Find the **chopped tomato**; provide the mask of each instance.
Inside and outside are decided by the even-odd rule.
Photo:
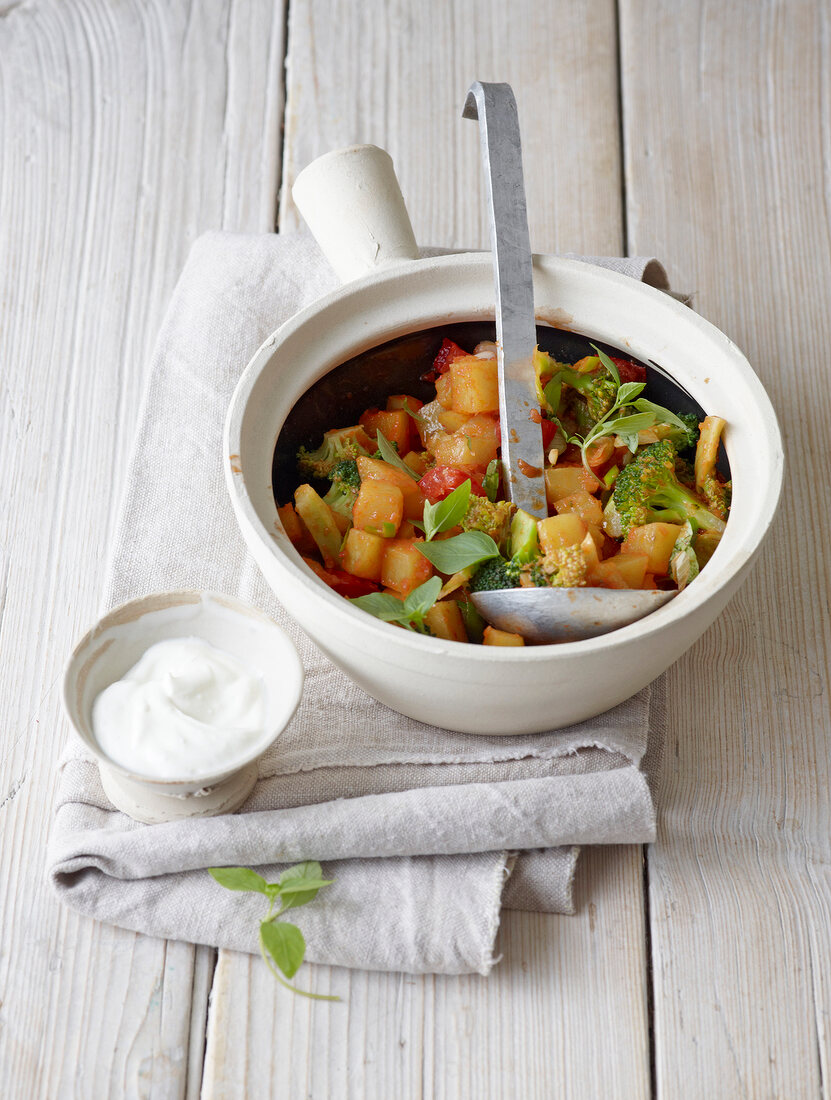
[[[610,357],[618,370],[621,383],[634,382],[646,382],[647,378],[646,368],[629,360],[614,357]]]
[[[556,434],[556,425],[551,421],[546,418],[541,418],[541,423],[543,450],[546,454]]]
[[[354,598],[380,591],[380,585],[372,581],[357,577],[343,570],[327,570],[328,576],[322,578],[338,593],[347,598]]]
[[[436,378],[446,372],[449,368],[451,363],[458,358],[467,357],[468,353],[451,340],[445,338],[442,343],[435,357],[432,368],[429,372],[421,376],[423,381],[435,382]]]
[[[418,482],[419,487],[430,503],[435,504],[444,499],[455,489],[469,479],[471,483],[471,490],[475,495],[486,496],[480,477],[466,470],[457,467],[445,466],[436,466],[425,474]]]

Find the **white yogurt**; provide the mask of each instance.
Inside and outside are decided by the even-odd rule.
[[[194,636],[168,639],[152,645],[122,679],[108,686],[95,698],[92,709],[93,733],[102,750],[115,762],[142,775],[165,779],[182,779],[222,771],[233,766],[263,740],[267,706],[265,686],[262,677],[233,656]]]

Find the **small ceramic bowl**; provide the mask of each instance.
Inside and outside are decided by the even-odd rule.
[[[126,603],[109,612],[86,634],[69,659],[64,676],[63,697],[65,710],[76,732],[98,760],[103,787],[109,799],[120,810],[140,822],[151,823],[233,812],[245,801],[257,778],[257,760],[289,723],[300,701],[304,670],[294,645],[282,629],[256,608],[225,595],[188,590],[149,595]],[[185,779],[161,779],[134,772],[109,758],[95,740],[91,717],[93,703],[98,694],[132,668],[150,646],[158,642],[193,635],[223,650],[260,674],[266,687],[267,713],[262,739],[222,772],[196,774]]]

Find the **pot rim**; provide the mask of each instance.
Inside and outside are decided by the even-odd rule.
[[[334,290],[293,315],[266,338],[247,364],[233,393],[225,423],[223,465],[235,515],[246,539],[254,536],[292,580],[326,607],[344,629],[365,631],[382,645],[396,639],[398,646],[411,651],[413,656],[457,654],[475,662],[490,663],[497,652],[499,663],[534,663],[615,649],[648,638],[695,612],[743,573],[756,553],[773,520],[779,502],[783,473],[783,447],[775,412],[766,391],[738,347],[719,329],[665,292],[595,264],[546,254],[534,254],[534,272],[586,281],[593,279],[645,299],[679,325],[694,329],[719,347],[755,399],[767,452],[768,476],[763,499],[755,510],[755,523],[740,546],[714,568],[716,557],[691,585],[658,610],[629,625],[600,636],[579,641],[521,647],[487,647],[448,642],[401,629],[367,615],[330,590],[304,566],[298,554],[296,562],[279,544],[261,518],[248,492],[243,467],[234,465],[242,451],[242,427],[252,390],[280,345],[323,313],[371,290],[385,301],[403,300],[407,280],[433,269],[458,268],[461,274],[477,266],[493,272],[490,252],[463,252],[403,262],[375,271]],[[322,371],[316,381],[340,363],[397,335],[440,325],[442,321],[402,323],[400,310],[388,331],[370,333]],[[536,308],[538,322],[569,330],[568,320],[556,310]],[[598,338],[618,347],[621,342],[605,335]],[[494,312],[491,301],[479,316]],[[447,323],[470,319],[455,315]]]

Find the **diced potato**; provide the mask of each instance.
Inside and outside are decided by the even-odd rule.
[[[446,409],[438,415],[438,420],[445,432],[450,433],[457,431],[466,425],[471,418],[466,414],[457,412],[451,409]]]
[[[519,634],[502,631],[489,625],[484,630],[483,644],[494,646],[525,646],[524,638]]]
[[[590,587],[602,587],[616,589],[624,589],[629,587],[620,571],[616,568],[613,558],[600,562],[590,570],[587,580]]]
[[[404,455],[403,461],[417,476],[421,477],[426,473],[428,466],[428,461],[426,456],[423,452],[413,450]]]
[[[639,589],[643,587],[649,559],[646,554],[622,552],[607,559],[603,564],[610,564],[614,566],[622,577],[627,587],[633,589]]]
[[[658,522],[631,528],[621,547],[622,553],[646,554],[648,558],[647,572],[663,576],[667,574],[673,547],[682,529],[680,525]]]
[[[367,480],[361,483],[360,490],[354,504],[352,517],[354,525],[357,529],[387,538],[393,538],[397,533],[404,514],[403,494],[398,486],[385,481]]]
[[[586,560],[589,576],[588,582],[590,585],[594,583],[591,579],[591,573],[600,563],[600,557],[597,545],[588,529],[580,545],[580,547]]]
[[[488,359],[481,359],[474,356],[466,356],[451,362],[449,373],[452,379],[453,407],[455,411],[473,414],[484,412],[495,412],[499,409],[497,361]]]
[[[397,537],[402,538],[415,538],[419,537],[419,533],[410,520],[403,519],[398,531]]]
[[[436,384],[436,399],[443,408],[448,409],[452,409],[453,402],[452,389],[452,379],[449,371],[437,377]]]
[[[603,511],[599,500],[584,490],[580,490],[570,495],[562,498],[555,502],[554,506],[558,514],[562,514],[572,512],[577,514],[587,524],[592,524],[599,527],[603,521]]]
[[[295,492],[295,505],[297,512],[309,531],[323,558],[324,565],[328,568],[339,566],[339,554],[342,540],[342,536],[335,521],[334,513],[312,487],[306,484],[298,487]]]
[[[388,541],[382,565],[382,582],[385,587],[392,589],[400,595],[405,595],[429,579],[433,574],[433,569],[429,561],[416,548],[421,539],[393,539]]]
[[[587,526],[576,513],[565,513],[539,521],[537,526],[539,542],[542,552],[546,554],[568,546],[580,545],[587,533]]]
[[[415,480],[401,470],[381,460],[365,456],[358,456],[357,463],[362,482],[369,480],[383,481],[396,486],[401,490],[404,500],[404,514],[406,518],[421,520],[423,516],[424,496]]]
[[[310,533],[295,510],[293,504],[290,502],[278,508],[278,516],[287,536],[298,551],[302,554],[313,553],[316,549],[316,545]]]
[[[332,514],[336,525],[342,537],[351,526],[351,521],[349,517],[338,511],[332,509]]]
[[[557,466],[546,468],[544,473],[546,488],[546,495],[549,507],[553,507],[557,501],[570,496],[577,492],[582,490],[590,493],[595,492],[600,488],[600,481],[590,473],[581,465],[564,465],[558,462]]]
[[[379,429],[389,442],[397,446],[399,454],[404,454],[409,449],[411,417],[402,409],[388,411],[375,409],[369,409],[360,417],[360,422],[367,432],[374,437]]]
[[[466,429],[462,429],[434,443],[434,453],[437,465],[460,466],[479,466],[486,467],[497,455],[497,446],[493,440],[483,436],[472,436],[467,434]]]
[[[468,638],[463,619],[457,601],[445,600],[435,603],[425,616],[425,623],[435,637],[461,642],[467,642]]]
[[[424,405],[420,411],[420,420],[417,426],[424,447],[430,449],[430,437],[437,432],[445,430],[439,418],[446,411],[437,400]]]
[[[416,398],[411,396],[402,394],[388,397],[386,407],[388,411],[403,409],[409,409],[411,413],[418,414],[423,407],[423,403]]]
[[[701,530],[696,534],[693,544],[693,549],[699,564],[700,569],[704,567],[710,559],[715,551],[722,537],[720,532],[705,530]]]
[[[342,568],[352,575],[376,582],[381,581],[382,564],[388,541],[382,537],[353,527],[348,531],[341,554]]]

